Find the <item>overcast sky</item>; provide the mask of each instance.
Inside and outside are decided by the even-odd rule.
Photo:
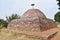
[[[5,19],[5,17],[11,15],[12,13],[16,13],[20,15],[21,15],[27,10],[31,8],[30,4],[31,5],[33,2],[35,4],[35,8],[37,8],[43,12],[46,16],[47,17],[51,19],[53,19],[55,14],[58,10],[58,8],[57,1],[55,0],[0,0],[0,17],[1,19]]]

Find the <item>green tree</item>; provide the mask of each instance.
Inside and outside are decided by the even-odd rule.
[[[54,17],[54,19],[55,21],[60,23],[60,12],[57,12]]]
[[[60,8],[60,0],[56,0],[59,2],[57,3],[59,6],[59,10]]]
[[[6,20],[8,23],[15,19],[19,19],[20,17],[20,16],[16,14],[12,14],[11,16],[7,16],[6,19]]]

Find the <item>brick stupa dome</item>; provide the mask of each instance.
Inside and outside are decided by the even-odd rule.
[[[28,10],[24,13],[20,19],[16,19],[11,21],[8,25],[8,28],[16,28],[22,30],[33,30],[38,31],[43,30],[47,30],[51,28],[57,27],[56,23],[52,20],[47,18],[46,17],[43,12],[42,12],[38,9],[30,9]]]
[[[28,10],[24,13],[22,17],[34,17],[39,16],[37,17],[42,18],[46,19],[46,17],[43,12],[42,12],[38,9],[30,9]]]

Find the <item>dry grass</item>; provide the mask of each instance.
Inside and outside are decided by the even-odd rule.
[[[0,32],[0,40],[39,40],[39,38],[35,37],[31,37],[27,34],[24,34],[28,32],[29,33],[28,31],[22,31],[19,33],[17,32],[20,32],[16,30],[14,31],[15,30],[5,29],[1,29]],[[25,33],[22,33],[23,32]]]

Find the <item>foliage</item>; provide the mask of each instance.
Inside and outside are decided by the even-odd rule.
[[[56,0],[59,2],[57,3],[59,6],[59,10],[60,8],[60,0]]]
[[[60,12],[57,12],[54,17],[54,19],[55,21],[60,23]]]
[[[19,19],[20,17],[20,16],[16,14],[12,14],[11,16],[7,16],[6,19],[6,20],[8,23],[12,21],[10,20]]]
[[[7,27],[7,25],[8,23],[2,19],[0,19],[0,28]]]

